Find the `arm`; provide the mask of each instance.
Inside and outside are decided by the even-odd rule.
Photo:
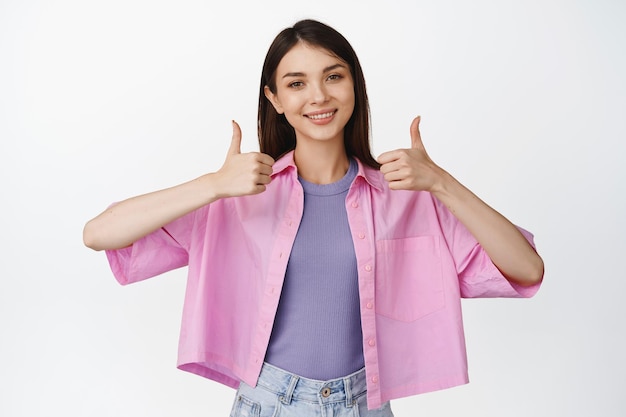
[[[269,182],[274,160],[268,155],[255,152],[243,154],[240,152],[241,138],[241,131],[237,123],[233,121],[233,138],[225,162],[218,172],[206,174],[195,179],[173,187],[130,198],[112,206],[86,224],[83,231],[84,244],[94,250],[117,249],[132,245],[135,241],[180,217],[192,211],[221,198],[262,193]]]
[[[480,199],[448,173],[430,159],[424,148],[419,131],[419,115],[411,125],[412,148],[387,152],[381,155],[378,160],[382,164],[381,170],[391,189],[399,190],[429,191],[446,206],[473,235],[487,253],[492,261],[508,280],[524,286],[529,286],[540,282],[543,276],[543,261],[516,227],[507,219]]]

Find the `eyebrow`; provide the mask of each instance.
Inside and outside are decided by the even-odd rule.
[[[324,68],[323,73],[325,73],[333,70],[339,68],[346,68],[346,66],[340,63],[338,63]],[[290,72],[285,74],[282,78],[293,77],[301,77],[306,75],[305,73],[301,72]]]

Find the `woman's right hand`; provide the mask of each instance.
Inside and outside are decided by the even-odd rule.
[[[257,194],[265,191],[267,184],[271,182],[272,167],[275,161],[271,156],[259,152],[241,153],[241,143],[242,133],[239,125],[233,120],[233,132],[231,144],[227,154],[226,159],[223,165],[218,171],[213,174],[208,174],[213,177],[215,194],[219,198]]]
[[[270,181],[274,160],[268,155],[256,152],[242,154],[240,150],[241,140],[241,131],[237,123],[233,121],[233,135],[231,145],[223,165],[217,172],[204,175],[195,179],[176,186],[127,199],[112,206],[86,224],[83,233],[83,239],[86,246],[96,250],[124,248],[142,237],[180,217],[192,211],[221,198],[255,194],[263,192]]]

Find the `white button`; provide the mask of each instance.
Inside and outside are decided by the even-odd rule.
[[[358,206],[358,202],[354,201],[351,203],[351,205],[353,208],[357,208]]]
[[[374,339],[370,339],[368,342],[368,345],[371,347],[375,346],[375,341]]]
[[[367,310],[368,309],[372,309],[373,308],[373,304],[372,302],[368,302],[366,305]]]
[[[363,239],[365,238],[365,234],[363,233],[359,233],[358,237],[360,238],[358,239]]]
[[[371,265],[367,264],[369,265],[365,265],[364,269],[368,272],[370,272],[372,269]]]
[[[373,376],[371,379],[372,382],[374,383],[378,383],[378,378],[377,376]]]

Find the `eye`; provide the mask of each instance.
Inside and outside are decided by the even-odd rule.
[[[327,77],[327,80],[332,81],[340,80],[343,76],[339,74],[332,74]]]
[[[288,84],[289,89],[290,88],[294,88],[295,89],[300,88],[304,85],[303,82],[299,81],[295,81]]]

